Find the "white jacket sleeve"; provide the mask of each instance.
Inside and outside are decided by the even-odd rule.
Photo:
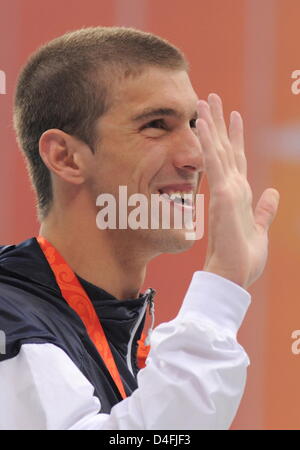
[[[110,414],[98,414],[101,407],[99,401],[93,394],[93,387],[62,349],[50,344],[24,344],[17,356],[0,363],[0,429],[104,429],[108,430],[211,429],[228,429],[235,415],[245,386],[248,357],[236,339],[236,334],[250,301],[250,295],[237,285],[214,274],[203,272],[196,272],[177,316],[173,321],[159,325],[154,331],[151,338],[151,348],[146,367],[138,373],[138,387],[131,396],[113,407]]]

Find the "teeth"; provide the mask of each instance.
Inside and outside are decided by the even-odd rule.
[[[186,192],[174,191],[172,192],[167,193],[165,192],[161,192],[161,195],[165,196],[171,201],[173,201],[182,204],[191,205],[192,201],[192,192]]]
[[[171,200],[175,202],[177,202],[181,204],[185,203],[184,202],[184,198],[182,193],[178,192],[174,193],[173,192],[170,196],[169,194],[170,200]]]

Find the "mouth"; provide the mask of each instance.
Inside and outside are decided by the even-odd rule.
[[[173,203],[173,204],[182,208],[194,208],[193,202],[195,189],[192,185],[168,185],[170,186],[165,186],[158,189],[158,192],[161,197],[167,201]]]

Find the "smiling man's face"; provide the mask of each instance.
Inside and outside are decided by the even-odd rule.
[[[195,195],[198,189],[203,169],[203,162],[200,144],[196,133],[195,124],[197,116],[197,97],[186,72],[151,67],[144,70],[141,75],[124,79],[114,90],[112,96],[112,105],[108,112],[100,118],[97,124],[97,132],[101,138],[93,159],[91,170],[93,197],[105,193],[111,193],[118,199],[119,186],[127,186],[128,195],[142,193],[150,200],[152,194],[192,193]],[[185,238],[186,229],[157,229],[147,229],[114,231],[114,237],[117,237],[116,233],[126,233],[126,239],[155,255],[161,253],[183,251],[193,244]],[[172,200],[170,206],[171,214],[176,205]],[[164,195],[166,202],[168,197]]]

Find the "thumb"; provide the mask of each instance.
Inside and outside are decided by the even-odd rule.
[[[263,229],[261,230],[267,232],[276,215],[279,203],[280,196],[278,191],[272,188],[269,188],[264,191],[259,200],[255,209],[254,217],[256,225],[257,225]]]

